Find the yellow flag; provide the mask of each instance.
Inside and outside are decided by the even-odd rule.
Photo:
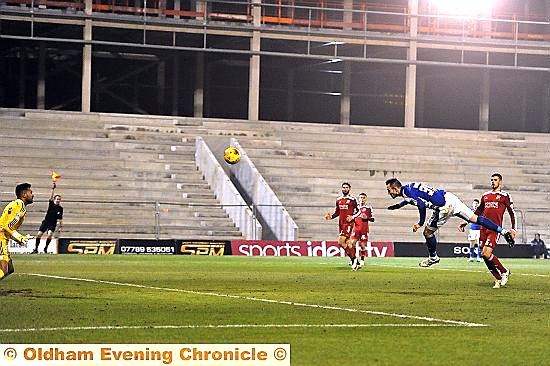
[[[51,176],[52,182],[56,182],[57,180],[61,178],[61,175],[60,175],[56,172],[53,170],[51,172]]]

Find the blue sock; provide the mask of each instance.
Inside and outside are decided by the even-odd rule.
[[[497,225],[493,222],[485,217],[481,216],[478,216],[477,219],[476,223],[479,224],[488,229],[502,234],[503,228]]]
[[[481,249],[478,244],[477,249],[477,259],[480,259],[481,255]]]
[[[474,247],[470,247],[470,258],[474,258],[475,251]]]
[[[436,247],[437,245],[437,240],[435,236],[436,235],[433,236],[428,238],[424,238],[426,239],[426,244],[428,248],[430,258],[431,257],[437,257]]]

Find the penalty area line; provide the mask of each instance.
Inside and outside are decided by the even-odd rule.
[[[0,333],[40,332],[57,331],[72,331],[95,330],[106,330],[161,329],[220,329],[243,328],[363,328],[386,327],[462,327],[462,325],[452,324],[442,324],[413,323],[409,324],[240,324],[198,325],[149,325],[139,326],[92,326],[70,327],[55,327],[33,328],[16,328],[0,329]]]
[[[85,282],[107,284],[111,285],[156,290],[206,296],[219,297],[268,303],[281,304],[300,307],[306,307],[327,310],[331,310],[385,316],[406,319],[411,319],[469,327],[484,327],[488,325],[477,323],[420,316],[385,312],[379,311],[365,310],[341,307],[337,306],[330,306],[269,299],[260,298],[245,296],[233,295],[210,292],[205,292],[173,288],[161,287],[111,281],[71,277],[33,273],[18,273],[24,275],[56,279]]]

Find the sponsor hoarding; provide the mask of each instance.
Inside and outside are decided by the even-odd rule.
[[[9,240],[8,245],[8,249],[11,254],[29,254],[34,250],[35,246],[36,238],[28,241],[26,245],[22,245],[17,242],[13,240]],[[48,246],[47,253],[50,254],[57,254],[58,239],[53,239]],[[44,253],[46,238],[47,237],[43,236],[40,244],[38,250],[40,253]]]
[[[336,256],[341,257],[346,257],[344,250],[334,241],[278,241],[256,240],[235,240],[231,242],[232,250],[232,254],[238,256],[305,256],[328,257]],[[369,257],[388,257],[394,255],[393,243],[389,242],[369,242],[366,248]]]
[[[62,238],[58,240],[58,254],[86,254],[109,255],[115,254],[117,243],[117,239],[72,239]]]
[[[232,254],[231,242],[223,240],[218,241],[212,240],[176,240],[176,254],[187,255],[215,256],[230,255]]]
[[[153,239],[149,240],[139,239],[119,239],[116,254],[137,255],[171,255],[176,253],[175,245],[174,240],[157,240]]]
[[[395,242],[394,245],[396,257],[424,257],[428,256],[427,248],[425,243]],[[495,254],[503,258],[532,258],[532,249],[530,245],[520,244],[510,248],[505,244],[500,244],[495,250]],[[469,243],[438,243],[437,248],[437,254],[441,257],[465,257],[469,256]]]

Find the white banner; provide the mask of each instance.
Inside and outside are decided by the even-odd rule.
[[[35,239],[33,239],[28,241],[27,245],[23,245],[11,239],[8,243],[8,249],[11,254],[30,254],[35,248]],[[52,239],[48,246],[47,253],[50,254],[57,254],[57,250],[58,246],[57,243],[57,239]],[[46,237],[44,235],[41,240],[40,244],[38,248],[39,253],[44,253],[44,250],[46,241]]]
[[[130,365],[134,366],[147,365],[245,365],[290,366],[290,344],[146,344],[1,344],[0,349],[0,365],[7,366],[72,365],[93,366]]]

